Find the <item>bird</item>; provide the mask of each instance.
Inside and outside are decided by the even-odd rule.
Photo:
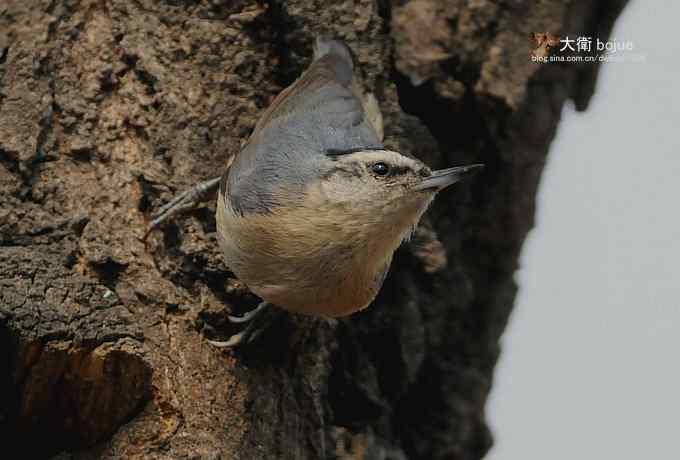
[[[414,156],[387,149],[383,143],[382,116],[375,96],[362,92],[355,78],[355,61],[351,50],[343,41],[317,36],[314,46],[312,62],[297,80],[278,95],[257,122],[248,140],[221,177],[208,180],[200,191],[219,186],[216,209],[217,238],[226,266],[262,300],[257,308],[242,317],[229,316],[234,323],[250,322],[244,330],[225,341],[209,340],[213,346],[230,348],[250,340],[253,335],[254,318],[271,305],[293,313],[326,318],[344,317],[364,309],[372,303],[384,282],[397,248],[412,235],[419,221],[438,192],[483,166],[476,164],[433,170]]]

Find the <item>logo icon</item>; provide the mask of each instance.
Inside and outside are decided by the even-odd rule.
[[[531,53],[531,57],[535,59],[545,59],[549,55],[552,48],[559,45],[561,37],[547,32],[543,32],[537,33],[535,32],[530,35],[530,42],[536,47]]]

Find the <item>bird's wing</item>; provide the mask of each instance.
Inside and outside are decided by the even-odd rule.
[[[382,148],[381,136],[377,133],[371,119],[365,112],[362,98],[353,84],[353,62],[348,47],[339,41],[318,39],[316,45],[314,61],[298,80],[279,94],[257,123],[247,144],[237,156],[228,175],[222,182],[221,193],[228,196],[232,207],[241,214],[249,212],[265,213],[280,202],[279,190],[284,188],[291,193],[301,189],[313,179],[318,178],[320,165],[329,151],[351,151]]]
[[[312,122],[304,129],[322,131],[335,128],[345,128],[348,132],[353,127],[361,131],[364,127],[374,128],[364,109],[364,97],[353,82],[354,63],[349,48],[341,41],[318,38],[316,43],[313,62],[307,70],[291,85],[278,95],[256,124],[249,142],[260,140],[260,134],[270,126],[281,124],[304,116]],[[349,139],[334,139],[337,144],[334,148],[341,149],[344,142],[353,144],[350,148],[364,147],[364,145],[357,145],[358,140],[349,132]],[[362,133],[361,140],[372,148],[376,142],[372,137],[377,137],[380,144],[380,136],[376,133]]]

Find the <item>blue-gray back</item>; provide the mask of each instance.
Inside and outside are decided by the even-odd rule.
[[[230,202],[233,209],[242,215],[248,213],[266,213],[280,204],[294,205],[296,200],[301,200],[307,184],[319,179],[333,165],[326,152],[382,148],[382,143],[364,112],[361,100],[352,88],[353,64],[349,49],[339,41],[318,39],[316,45],[315,60],[296,82],[279,94],[257,124],[247,144],[237,156],[222,182],[220,191]]]

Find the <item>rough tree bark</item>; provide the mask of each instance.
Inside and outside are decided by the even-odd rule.
[[[315,0],[130,0],[4,0],[0,5],[0,424],[5,448],[18,447],[26,458],[126,458],[285,459],[480,459],[492,444],[483,413],[502,334],[517,288],[513,278],[521,245],[533,221],[535,191],[563,104],[570,98],[583,110],[593,90],[597,66],[530,63],[529,33],[544,32],[605,37],[626,0],[568,1],[361,0],[334,2]],[[178,192],[217,173],[245,140],[263,108],[310,61],[312,37],[320,33],[344,38],[356,52],[365,87],[377,95],[384,113],[388,145],[413,152],[436,167],[483,161],[486,171],[440,196],[413,242],[400,250],[380,296],[371,308],[346,320],[329,321],[285,315],[252,349],[223,353],[206,344],[201,335],[224,336],[232,332],[224,315],[252,307],[257,301],[223,264],[215,241],[214,204],[208,204],[161,228],[147,249],[140,240],[151,213]]]

